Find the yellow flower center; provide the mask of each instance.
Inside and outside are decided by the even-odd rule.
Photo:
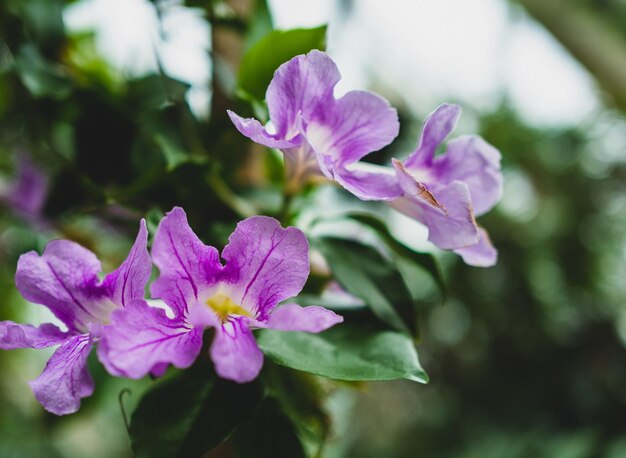
[[[222,293],[218,293],[207,300],[206,303],[217,315],[222,322],[225,322],[230,315],[251,316],[250,313],[239,305],[233,302],[230,297]]]

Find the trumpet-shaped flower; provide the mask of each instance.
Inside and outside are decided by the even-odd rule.
[[[441,248],[456,251],[469,265],[488,266],[495,264],[497,255],[485,230],[476,226],[475,217],[488,211],[501,198],[502,188],[499,151],[477,136],[463,136],[449,143],[446,153],[436,157],[436,149],[453,129],[460,114],[460,108],[455,105],[442,105],[427,118],[417,149],[404,161],[393,160],[393,168],[361,162],[361,158],[391,142],[398,133],[397,112],[382,98],[369,92],[353,91],[336,100],[332,92],[340,77],[336,65],[325,53],[312,51],[306,55],[297,56],[278,68],[268,88],[266,96],[273,133],[254,119],[244,119],[229,111],[229,116],[239,131],[251,139],[266,146],[279,149],[284,153],[288,183],[298,182],[315,173],[336,181],[362,200],[384,200],[392,207],[425,224],[429,229],[429,240]]]
[[[100,338],[102,330],[108,323],[113,310],[127,306],[133,299],[143,297],[145,286],[151,274],[151,264],[147,248],[147,230],[143,220],[134,244],[126,260],[114,271],[106,275],[101,282],[98,276],[101,270],[100,262],[92,252],[71,241],[59,240],[49,242],[41,256],[33,251],[20,256],[16,273],[16,287],[28,301],[46,306],[68,328],[64,331],[52,324],[44,324],[38,327],[6,321],[0,322],[0,349],[41,348],[59,345],[39,377],[30,383],[36,398],[47,410],[58,415],[73,413],[79,409],[81,398],[89,396],[94,392],[94,382],[86,367],[87,358],[92,347]]]
[[[284,154],[288,186],[296,187],[316,175],[323,175],[338,182],[362,199],[384,199],[392,197],[386,194],[386,187],[395,182],[395,173],[382,167],[375,176],[380,188],[368,186],[368,193],[362,193],[362,185],[373,177],[372,167],[359,162],[362,157],[387,145],[397,136],[399,129],[397,111],[383,98],[368,91],[352,91],[337,100],[332,93],[341,77],[336,65],[329,56],[322,52],[314,50],[305,55],[300,55],[281,65],[275,73],[266,94],[270,120],[275,132],[271,132],[258,121],[252,118],[244,119],[229,110],[229,116],[239,131],[254,141],[269,147],[280,149]]]
[[[262,216],[251,217],[239,223],[221,254],[223,265],[217,249],[203,244],[189,227],[185,213],[181,208],[175,208],[162,219],[155,236],[151,255],[161,274],[151,286],[152,296],[163,300],[170,308],[173,316],[169,316],[163,308],[152,307],[142,300],[132,301],[128,306],[113,313],[111,326],[106,328],[98,352],[101,360],[110,373],[131,378],[139,378],[149,373],[160,376],[170,363],[180,368],[191,366],[201,350],[203,333],[206,328],[216,329],[209,353],[219,376],[242,383],[255,379],[263,365],[263,356],[251,331],[256,328],[269,328],[292,331],[320,332],[342,321],[342,317],[321,307],[311,306],[303,308],[295,304],[275,305],[298,294],[306,282],[309,272],[308,243],[303,233],[295,228],[283,229],[275,219]]]
[[[486,266],[496,264],[497,252],[490,242],[486,231],[476,225],[475,218],[489,211],[500,200],[502,193],[502,180],[499,151],[480,137],[473,135],[462,136],[449,142],[444,153],[436,156],[435,151],[455,126],[461,112],[460,106],[445,104],[437,108],[426,120],[416,150],[403,161],[392,160],[402,192],[401,196],[389,202],[392,207],[429,226],[429,240],[441,248],[455,250],[469,265]]]

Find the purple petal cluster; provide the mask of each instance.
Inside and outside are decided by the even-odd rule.
[[[244,119],[229,110],[229,116],[239,131],[254,141],[269,147],[280,149],[284,154],[288,182],[295,186],[317,175],[323,175],[342,184],[346,188],[362,199],[387,199],[395,196],[388,194],[387,187],[395,182],[393,171],[380,168],[375,176],[380,185],[373,188],[369,186],[367,194],[362,192],[363,183],[372,179],[372,166],[358,162],[362,157],[387,145],[397,136],[399,129],[397,113],[384,98],[368,91],[352,91],[337,100],[333,94],[334,88],[340,79],[340,74],[335,64],[325,53],[315,50],[305,55],[297,56],[278,68],[267,90],[266,97],[271,123],[276,132],[272,133],[255,119]]]
[[[47,410],[58,415],[72,413],[78,410],[81,398],[91,395],[95,386],[86,366],[87,358],[92,347],[101,337],[102,330],[109,324],[112,311],[127,305],[135,299],[142,297],[151,272],[151,265],[147,248],[147,229],[143,219],[138,234],[127,258],[117,270],[108,274],[101,282],[98,275],[101,271],[100,262],[92,252],[73,242],[64,240],[57,240],[49,242],[41,256],[34,251],[22,255],[19,260],[16,275],[16,285],[21,294],[29,301],[47,306],[67,329],[63,330],[52,324],[44,324],[38,327],[6,321],[0,322],[0,349],[33,348],[43,348],[59,345],[39,377],[30,383],[36,398]]]
[[[161,274],[151,285],[152,296],[163,300],[172,310],[171,318],[163,309],[151,307],[142,300],[134,301],[128,306],[112,313],[112,326],[105,328],[99,350],[100,359],[111,374],[132,378],[139,378],[149,373],[159,375],[169,363],[180,368],[191,366],[201,350],[203,330],[213,327],[215,334],[210,349],[210,356],[220,377],[243,383],[256,378],[263,364],[263,356],[251,331],[257,328],[269,328],[292,331],[320,332],[342,321],[334,312],[315,306],[303,308],[295,304],[276,306],[280,302],[299,294],[309,275],[308,243],[302,231],[292,227],[283,229],[275,219],[262,216],[251,217],[239,223],[221,254],[222,263],[217,249],[203,244],[190,228],[183,210],[175,207],[161,222],[154,237],[152,257]]]
[[[441,248],[458,252],[468,264],[487,267],[496,263],[497,252],[490,242],[486,231],[476,224],[475,218],[491,209],[501,197],[502,187],[499,152],[478,136],[463,136],[449,143],[444,154],[436,156],[436,150],[454,127],[460,115],[460,108],[455,105],[442,105],[427,118],[416,150],[403,161],[393,160],[391,166],[380,166],[359,161],[365,156],[389,144],[398,135],[399,125],[396,111],[380,96],[366,91],[352,91],[337,100],[332,93],[341,76],[335,64],[324,52],[312,51],[305,55],[297,56],[278,68],[265,94],[271,122],[265,128],[256,119],[244,119],[229,111],[229,116],[239,131],[256,142],[283,151],[288,181],[295,188],[318,174],[337,182],[361,200],[384,200],[392,207],[429,227],[429,240]]]
[[[308,241],[300,230],[293,228],[283,229],[274,218],[255,216],[239,223],[221,254],[213,247],[204,245],[192,231],[182,208],[174,208],[159,224],[152,247],[152,257],[161,274],[151,285],[152,296],[163,301],[168,309],[151,306],[144,300],[145,288],[151,274],[152,262],[147,250],[147,228],[143,219],[135,242],[126,260],[118,269],[99,280],[100,263],[93,253],[73,242],[63,240],[49,242],[41,256],[34,252],[25,253],[19,260],[16,275],[17,288],[26,299],[48,307],[68,330],[63,330],[50,323],[37,327],[5,321],[0,323],[0,349],[41,348],[59,345],[40,376],[30,384],[36,397],[49,412],[61,415],[78,411],[81,398],[92,395],[95,386],[85,364],[90,351],[96,343],[98,358],[112,375],[138,379],[149,373],[155,376],[162,375],[170,364],[183,369],[193,364],[201,349],[205,328],[215,329],[210,351],[217,375],[243,384],[256,378],[263,364],[263,355],[255,342],[252,329],[265,328],[293,331],[320,332],[343,321],[342,317],[321,307],[313,306],[303,308],[295,304],[276,305],[300,292],[309,275]]]

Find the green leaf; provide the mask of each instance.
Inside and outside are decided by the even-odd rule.
[[[47,61],[33,45],[24,45],[20,49],[16,57],[15,63],[17,72],[22,82],[32,95],[37,98],[42,97],[50,97],[56,99],[64,99],[70,94],[72,87],[70,79],[64,67],[54,62]]]
[[[142,78],[130,81],[128,85],[128,97],[127,102],[132,110],[141,116],[148,112],[169,107],[177,103],[184,102],[184,97],[190,86],[186,83],[180,81],[163,75],[152,74]]]
[[[273,31],[273,21],[266,0],[257,0],[255,3],[254,11],[250,19],[246,32],[244,44],[244,49],[247,50],[250,48],[266,35]]]
[[[312,29],[297,29],[285,31],[273,31],[256,43],[244,56],[241,63],[238,79],[239,91],[244,98],[260,101],[264,100],[266,90],[276,69],[283,63],[300,54],[306,53],[313,49],[325,50],[326,25]]]
[[[447,290],[442,272],[439,265],[434,256],[428,253],[423,253],[417,252],[400,242],[392,235],[387,226],[382,220],[370,214],[364,213],[349,213],[344,215],[363,224],[374,230],[383,240],[393,252],[428,272],[436,283],[445,298]]]
[[[416,307],[412,296],[406,285],[400,272],[392,262],[381,255],[375,248],[355,241],[330,237],[322,237],[314,240],[315,246],[319,248],[327,261],[337,281],[349,292],[362,299],[382,321],[401,331],[407,332],[415,336],[418,332]]]
[[[266,356],[278,364],[330,378],[351,381],[366,381],[407,379],[427,384],[428,377],[420,365],[414,342],[410,337],[403,333],[378,328],[371,325],[346,322],[319,334],[270,330],[259,331],[257,341]]]
[[[156,144],[162,153],[166,162],[168,171],[174,170],[174,169],[190,160],[190,155],[184,150],[182,146],[177,144],[172,138],[161,133],[155,133],[153,139]]]
[[[219,379],[209,369],[207,362],[202,362],[195,367],[187,370],[174,377],[160,382],[145,395],[131,417],[130,436],[133,450],[137,458],[178,458],[201,456],[221,443],[243,422],[251,417],[262,396],[262,391],[259,383],[239,384]]]
[[[296,432],[294,425],[281,410],[277,402],[271,398],[267,398],[262,403],[251,422],[245,424],[236,431],[234,439],[238,449],[238,456],[243,457],[266,458],[286,457],[293,458],[307,458]]]
[[[319,385],[319,380],[309,374],[274,364],[270,361],[266,361],[261,376],[269,396],[277,401],[282,411],[293,423],[308,456],[319,456],[330,431],[330,418],[323,408],[326,391]]]

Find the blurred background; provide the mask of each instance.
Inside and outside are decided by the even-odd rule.
[[[445,301],[425,301],[421,315],[420,358],[432,381],[425,386],[403,381],[334,387],[327,406],[333,429],[323,457],[626,457],[626,105],[626,0],[331,0],[311,2],[300,0],[163,0],[3,0],[0,11],[0,320],[40,323],[51,318],[43,307],[25,303],[12,283],[17,259],[25,250],[40,249],[52,238],[73,238],[98,254],[107,273],[124,258],[143,215],[153,229],[160,216],[176,204],[186,208],[191,224],[205,241],[221,246],[237,220],[248,213],[274,213],[279,205],[282,168],[279,155],[267,154],[237,133],[224,113],[228,107],[248,116],[260,110],[237,90],[237,74],[243,53],[270,30],[327,26],[327,49],[343,73],[337,93],[369,88],[385,96],[400,111],[401,133],[392,145],[370,159],[378,162],[405,155],[415,147],[423,118],[443,101],[462,104],[464,112],[454,135],[478,132],[502,152],[505,187],[503,200],[482,221],[500,253],[498,265],[490,269],[469,268],[457,257],[430,247],[424,227],[390,212],[393,234],[415,249],[433,251],[442,264],[449,292]],[[133,392],[123,400],[129,413],[150,381],[117,380],[107,376],[95,358],[89,361],[98,389],[77,414],[60,419],[43,412],[26,383],[38,375],[52,351],[20,350],[0,353],[0,457],[117,457],[132,456],[117,398],[123,387]],[[325,184],[307,202],[313,212],[330,198],[351,198]]]

